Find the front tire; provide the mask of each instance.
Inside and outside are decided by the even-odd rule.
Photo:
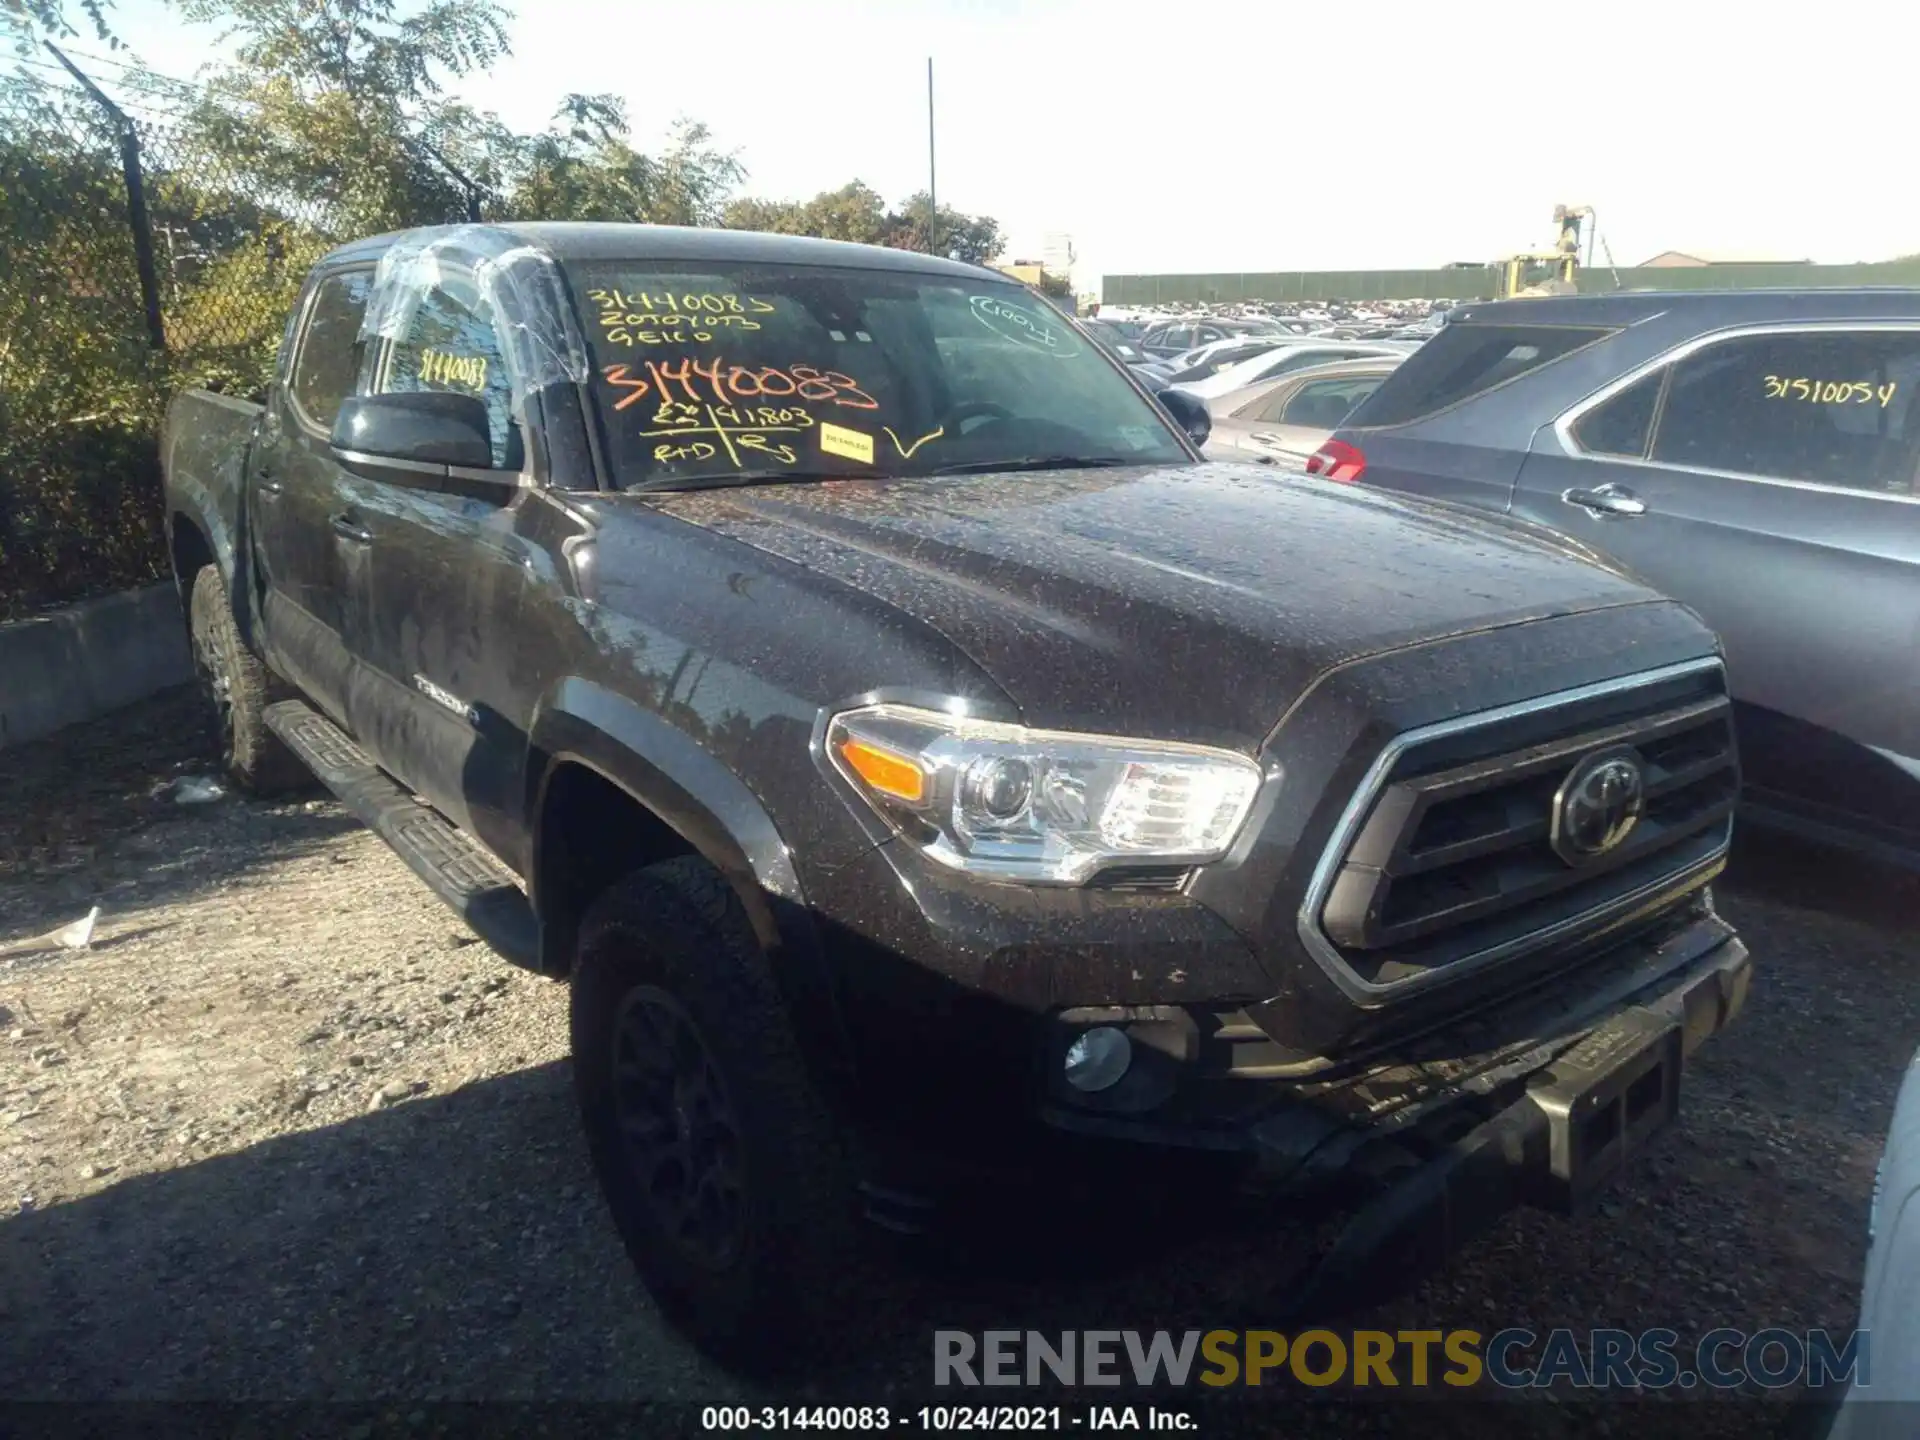
[[[743,910],[724,878],[697,857],[652,866],[615,885],[591,906],[582,923],[571,994],[571,1027],[576,1091],[595,1169],[630,1258],[663,1311],[705,1351],[744,1370],[777,1371],[810,1356],[830,1330],[856,1269],[852,1193],[843,1136],[809,1074],[769,968]]]
[[[303,765],[265,725],[264,707],[290,693],[246,646],[235,625],[228,593],[216,567],[207,565],[194,576],[188,605],[195,672],[213,711],[215,734],[226,773],[245,791],[263,796],[301,789],[311,780]]]

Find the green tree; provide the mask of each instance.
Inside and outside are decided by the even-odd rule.
[[[865,244],[881,244],[886,242],[889,231],[889,220],[884,202],[879,194],[858,179],[837,190],[820,193],[802,207],[805,233]]]
[[[892,208],[860,180],[798,202],[738,196],[744,168],[699,122],[680,121],[655,149],[636,147],[623,101],[612,95],[569,95],[544,131],[518,134],[496,115],[447,93],[455,80],[483,73],[507,54],[507,11],[495,0],[168,0],[183,20],[217,26],[229,57],[170,89],[147,75],[133,94],[163,99],[160,116],[139,116],[168,350],[149,349],[119,170],[118,138],[99,109],[23,76],[0,78],[0,614],[27,596],[50,599],[154,576],[164,569],[157,487],[157,436],[167,397],[185,384],[252,394],[270,374],[291,304],[313,260],[334,244],[359,235],[464,217],[477,194],[483,218],[612,220],[751,228],[926,249],[929,236],[924,196]],[[0,0],[0,34],[22,47],[88,30],[111,45],[112,0]],[[942,207],[931,225],[936,252],[984,262],[1001,249],[997,223]]]
[[[165,363],[148,348],[140,316],[140,290],[124,227],[125,201],[118,170],[116,138],[93,106],[67,104],[58,92],[22,77],[0,78],[0,357],[0,620],[12,617],[29,599],[56,600],[105,586],[124,586],[155,578],[162,572],[156,437],[168,387]]]
[[[547,131],[532,135],[513,134],[493,116],[456,106],[435,107],[429,112],[423,135],[465,173],[481,183],[489,195],[487,219],[556,219],[696,225],[718,225],[727,198],[744,173],[735,153],[719,148],[705,125],[686,119],[675,124],[660,152],[651,156],[633,147],[624,103],[618,96],[573,94],[565,97]]]
[[[916,250],[927,250],[928,199],[924,191],[890,210],[877,192],[857,179],[838,190],[823,192],[806,201],[775,201],[749,197],[735,198],[724,207],[723,221],[728,227],[803,235]],[[973,263],[989,263],[1003,248],[998,223],[990,217],[969,215],[941,205],[934,214],[935,252]]]
[[[728,228],[794,235],[808,234],[804,206],[799,202],[770,200],[752,197],[736,197],[724,205],[722,224]]]
[[[934,211],[932,251],[948,258],[975,264],[989,264],[1004,251],[1004,242],[997,221],[990,216],[965,214],[942,204]],[[902,248],[927,250],[929,195],[922,190],[906,200],[890,218],[890,236],[887,242]]]
[[[33,50],[39,38],[62,39],[81,33],[72,14],[61,0],[0,0],[0,34],[10,37],[22,52]],[[107,16],[112,7],[112,0],[76,0],[75,7],[79,17],[97,39],[115,49],[120,48],[120,42],[109,26]]]
[[[184,20],[225,26],[224,37],[240,41],[226,75],[241,69],[256,78],[284,78],[309,94],[338,89],[379,113],[401,110],[424,96],[441,93],[446,79],[484,70],[509,53],[505,27],[512,14],[493,0],[434,0],[419,9],[403,10],[397,0],[176,0]]]
[[[724,209],[722,220],[729,228],[751,229],[872,244],[886,243],[890,232],[889,218],[881,195],[857,179],[837,190],[821,192],[806,202],[772,201],[747,197],[732,199]]]
[[[460,214],[466,202],[457,185],[419,144],[420,112],[440,97],[448,80],[483,70],[508,53],[505,10],[491,0],[438,0],[405,13],[394,0],[181,0],[184,19],[225,25],[224,37],[236,41],[233,60],[208,74],[190,118],[190,143],[209,157],[209,168],[230,172],[244,191],[311,214],[323,227],[339,235],[369,233],[414,223],[424,216]]]

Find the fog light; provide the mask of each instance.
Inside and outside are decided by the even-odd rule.
[[[1066,1052],[1063,1075],[1069,1085],[1085,1094],[1109,1089],[1123,1077],[1131,1065],[1132,1045],[1124,1031],[1110,1027],[1099,1027],[1085,1032],[1075,1039]]]

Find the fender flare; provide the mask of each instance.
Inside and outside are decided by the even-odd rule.
[[[175,523],[184,521],[200,532],[224,584],[231,588],[235,570],[235,548],[232,537],[205,485],[192,475],[174,471],[168,480],[169,519]],[[176,575],[177,582],[184,585],[193,577]],[[172,548],[171,525],[168,536],[170,555]]]
[[[539,889],[543,872],[541,823],[550,779],[564,765],[581,765],[631,797],[718,869],[739,899],[773,970],[803,1044],[811,1050],[826,1042],[818,1057],[837,1068],[852,1054],[826,955],[787,845],[764,806],[743,781],[686,733],[627,697],[591,681],[571,677],[556,686],[537,711],[530,730],[527,813],[532,834],[529,881],[536,914],[544,913]],[[542,919],[543,951],[553,938]]]
[[[175,571],[175,583],[184,615],[189,611],[192,576],[178,574],[175,561],[173,527],[182,521],[191,525],[203,536],[228,597],[233,617],[242,642],[256,649],[248,549],[237,537],[247,524],[247,499],[244,485],[236,498],[236,523],[230,527],[223,519],[213,493],[201,480],[190,474],[169,468],[166,490],[168,517],[167,541],[169,564]]]

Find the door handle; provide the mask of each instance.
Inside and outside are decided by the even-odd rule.
[[[1608,483],[1591,489],[1574,488],[1564,491],[1561,497],[1563,502],[1578,506],[1594,513],[1624,516],[1638,516],[1646,513],[1648,506],[1631,491],[1623,487]]]
[[[331,516],[329,523],[335,534],[358,544],[370,544],[374,537],[372,533],[349,515],[344,513]]]
[[[271,470],[262,469],[256,473],[256,487],[259,492],[268,495],[278,495],[284,492],[282,482],[272,478]]]

